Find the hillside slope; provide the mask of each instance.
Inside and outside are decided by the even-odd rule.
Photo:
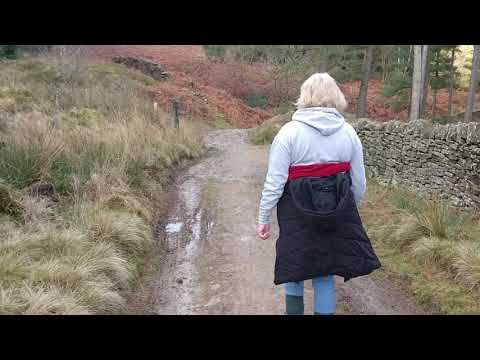
[[[111,61],[112,57],[120,55],[143,58],[159,64],[170,73],[172,81],[157,84],[152,88],[153,100],[166,107],[170,107],[174,100],[180,101],[183,105],[186,113],[193,117],[209,120],[223,120],[236,127],[254,127],[272,116],[268,108],[264,110],[247,106],[244,100],[252,93],[262,94],[271,99],[275,98],[275,88],[288,86],[293,94],[299,89],[302,79],[292,80],[287,84],[276,84],[271,67],[266,64],[246,64],[235,62],[212,61],[208,59],[202,46],[198,45],[103,45],[99,46],[85,46],[96,61]],[[393,119],[408,120],[408,109],[396,112],[381,96],[382,82],[378,80],[371,80],[369,84],[367,117],[381,121],[387,121]],[[352,81],[340,84],[349,104],[347,112],[354,114],[361,81]],[[441,89],[437,96],[437,114],[444,115],[448,113],[448,89]],[[467,92],[459,89],[453,96],[454,113],[463,111]],[[429,91],[427,101],[427,114],[432,114],[433,94]]]
[[[170,75],[172,81],[157,84],[151,87],[154,101],[168,108],[174,100],[179,101],[183,106],[185,112],[190,116],[210,120],[219,118],[237,127],[250,127],[260,124],[272,115],[268,112],[260,109],[248,107],[240,97],[242,94],[233,90],[238,87],[240,77],[247,77],[243,82],[250,83],[250,88],[261,87],[265,82],[258,74],[258,70],[251,66],[214,63],[208,60],[201,46],[143,45],[113,45],[111,46],[89,46],[88,51],[96,61],[110,61],[112,57],[121,55],[142,58],[160,64]],[[248,74],[254,74],[248,78]]]

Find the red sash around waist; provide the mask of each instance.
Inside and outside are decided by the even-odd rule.
[[[293,165],[289,167],[289,173],[288,180],[291,180],[302,177],[326,177],[334,175],[341,172],[349,171],[351,167],[349,162],[341,162],[337,163],[326,163],[322,164],[300,165]]]

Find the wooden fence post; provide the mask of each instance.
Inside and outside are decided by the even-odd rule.
[[[174,114],[174,126],[175,128],[179,128],[179,105],[177,101],[175,101],[173,102]]]

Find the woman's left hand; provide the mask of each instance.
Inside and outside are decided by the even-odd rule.
[[[257,228],[257,233],[259,237],[263,240],[265,240],[269,238],[270,234],[270,225],[268,224],[259,224]]]

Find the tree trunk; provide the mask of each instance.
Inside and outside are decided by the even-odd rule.
[[[432,113],[431,117],[432,121],[435,119],[436,113],[437,97],[439,81],[439,70],[438,72],[439,66],[439,61],[440,51],[437,51],[435,55],[435,82],[433,97],[432,109]]]
[[[435,88],[434,90],[433,88],[433,95],[432,112],[432,122],[435,119],[436,113],[437,94],[438,90]]]
[[[321,62],[319,67],[319,71],[320,73],[324,73],[328,71],[329,63],[329,55],[330,51],[328,47],[324,47],[321,51],[321,59],[320,57]]]
[[[466,105],[466,109],[464,119],[465,122],[470,122],[472,119],[472,114],[475,109],[476,90],[478,83],[478,73],[480,62],[480,45],[474,45],[474,49],[472,63],[472,70],[471,75],[470,86],[467,100]]]
[[[418,120],[419,116],[420,105],[422,86],[422,45],[414,45],[414,63],[413,74],[412,87],[411,100],[410,121]]]
[[[419,117],[423,118],[425,115],[426,103],[427,105],[428,91],[429,70],[430,58],[429,45],[423,45],[422,54],[422,86],[421,99],[420,106]]]
[[[320,73],[324,73],[327,72],[328,66],[327,60],[322,60],[321,65],[320,63],[319,71]]]
[[[407,75],[414,57],[414,51],[415,47],[414,45],[410,45],[410,49],[407,63],[404,70],[404,75]],[[411,114],[412,105],[413,87],[413,79],[412,82],[412,86],[410,89],[409,96],[408,113],[408,117],[410,120]]]
[[[357,110],[356,117],[358,118],[365,117],[367,112],[367,106],[368,106],[367,102],[368,84],[372,67],[373,61],[373,54],[375,46],[373,45],[369,45],[366,54],[364,65],[363,76],[357,101]]]
[[[386,70],[387,65],[386,58],[385,54],[382,53],[382,82],[385,82],[387,77],[387,68]]]
[[[455,75],[454,65],[455,59],[455,48],[452,49],[451,58],[451,67],[450,82],[449,87],[448,108],[448,112],[449,116],[453,116],[453,97],[454,93]]]

